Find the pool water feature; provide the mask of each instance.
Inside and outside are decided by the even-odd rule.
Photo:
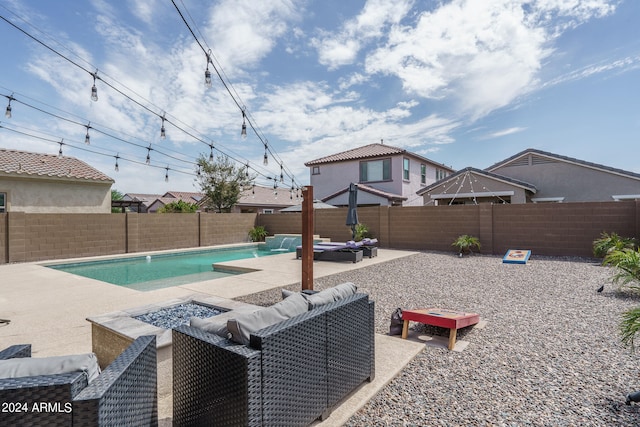
[[[202,251],[193,251],[142,256],[128,258],[63,264],[48,265],[48,267],[66,272],[141,291],[147,291],[230,276],[242,273],[235,271],[217,271],[213,270],[212,264],[243,259],[254,258],[279,254],[281,251],[272,251],[263,244],[253,244],[247,246],[228,248],[219,248]]]

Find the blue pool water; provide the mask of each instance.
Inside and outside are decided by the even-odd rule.
[[[238,273],[213,271],[212,264],[221,262],[280,254],[282,250],[275,250],[263,244],[255,244],[238,248],[222,248],[203,251],[194,251],[143,256],[129,258],[53,265],[47,267],[141,291],[146,291],[184,284],[230,276]]]

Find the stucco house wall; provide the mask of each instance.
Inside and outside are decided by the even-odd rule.
[[[0,192],[7,192],[7,210],[11,212],[40,213],[111,213],[111,183],[83,183],[57,180],[31,179],[13,179],[5,177],[0,177]]]
[[[561,161],[549,161],[544,163],[508,165],[491,170],[491,172],[511,177],[523,181],[533,182],[538,190],[534,198],[563,198],[562,202],[593,201],[612,201],[615,195],[640,195],[640,178],[635,178],[614,172]]]

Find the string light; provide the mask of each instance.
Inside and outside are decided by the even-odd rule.
[[[209,70],[209,64],[211,60],[210,59],[211,51],[209,48],[209,51],[206,56],[207,62],[207,64],[205,72],[205,87],[208,89],[212,87],[212,84],[211,73]]]
[[[11,101],[15,99],[13,97],[12,95],[8,97],[9,101],[7,106],[6,109],[5,114],[6,118],[11,118],[12,116],[12,112]]]
[[[244,109],[243,108],[242,113],[243,119],[241,131],[241,137],[244,139],[248,138],[247,137],[246,115]]]
[[[160,133],[160,138],[164,140],[165,138],[166,140],[166,133],[164,124],[166,119],[164,113],[162,117],[161,116],[162,122]]]
[[[280,166],[281,171],[280,174],[280,181],[281,183],[284,182],[283,165],[281,161]]]
[[[59,143],[59,149],[58,156],[60,159],[63,155],[63,153],[62,148],[64,139],[60,139],[62,140]]]
[[[85,139],[85,144],[90,145],[90,138],[89,129],[91,128],[90,123],[86,125],[85,124],[86,130],[87,128]]]
[[[169,170],[169,166],[168,166],[164,169],[166,169],[165,180],[165,182],[168,182],[169,180],[169,176],[168,174]]]
[[[213,144],[210,144],[210,151],[209,162],[213,162],[214,160],[213,150],[214,148]]]
[[[146,149],[148,150],[146,158],[146,164],[149,165],[150,163],[150,157],[151,145]]]
[[[266,142],[264,145],[265,150],[263,160],[263,164],[264,166],[268,166],[268,156],[267,147],[268,149]]]
[[[91,74],[93,78],[93,85],[91,89],[91,100],[95,102],[96,101],[98,101],[98,97],[96,83],[97,76],[98,70],[96,69],[95,73],[91,73]]]
[[[115,171],[118,172],[119,172],[119,168],[118,159],[120,158],[118,153],[115,157]]]
[[[247,161],[246,166],[245,172],[245,176],[248,180],[249,176],[249,164]]]

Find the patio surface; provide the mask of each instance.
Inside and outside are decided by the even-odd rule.
[[[44,262],[0,265],[0,318],[12,320],[8,326],[0,326],[0,346],[3,350],[10,345],[31,343],[34,357],[41,357],[91,352],[91,327],[86,318],[110,312],[173,299],[187,297],[194,293],[206,294],[230,299],[301,282],[301,261],[295,259],[295,252],[286,254],[222,263],[229,266],[254,268],[260,270],[241,275],[144,292],[137,291],[87,278],[73,275],[43,266]],[[340,426],[395,376],[424,348],[424,343],[376,334],[376,377],[373,382],[364,384],[338,407],[327,420],[313,424],[320,426]],[[413,254],[408,251],[380,249],[376,258],[365,258],[362,262],[352,263],[318,261],[314,262],[314,279],[361,268]],[[162,425],[170,425],[172,402],[170,390],[159,390],[159,417]],[[56,260],[55,263],[66,262],[71,260]],[[107,257],[82,259],[87,260],[108,258]]]

